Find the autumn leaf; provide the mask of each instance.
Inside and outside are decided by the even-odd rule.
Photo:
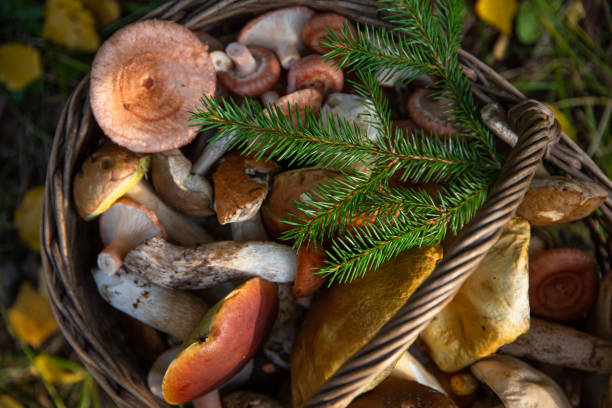
[[[476,13],[480,19],[494,27],[505,35],[510,36],[512,32],[512,23],[517,11],[518,5],[516,0],[478,0],[476,4]]]
[[[568,118],[558,109],[553,105],[549,103],[545,103],[553,112],[555,118],[558,122],[561,127],[563,132],[569,137],[573,140],[576,141],[577,130],[576,129]]]
[[[0,395],[0,408],[25,408],[23,405],[10,396],[6,394],[2,394],[4,395]]]
[[[16,300],[13,305],[8,311],[9,320],[17,336],[32,347],[39,347],[47,338],[58,330],[58,325],[53,315],[49,300],[33,288],[29,282],[24,282],[20,287]]]
[[[41,56],[39,50],[33,46],[19,43],[7,43],[0,46],[0,82],[3,82],[8,89],[12,91],[16,91],[24,88],[42,75],[42,67]]]
[[[14,223],[20,237],[31,249],[40,252],[40,226],[44,196],[44,186],[40,185],[30,188],[25,194],[22,202],[14,213]]]
[[[30,368],[33,374],[36,374],[40,376],[47,382],[54,384],[70,385],[81,381],[85,378],[86,372],[84,369],[75,370],[68,370],[60,366],[53,357],[44,353],[42,353],[35,357]]]
[[[99,45],[100,41],[99,37],[95,30],[95,21],[90,11],[86,9],[80,1],[76,0],[47,0],[45,8],[45,20],[42,34],[44,38],[63,46],[73,49],[90,52],[96,51]]]
[[[94,17],[98,27],[103,27],[113,22],[119,18],[121,13],[120,5],[117,0],[83,0],[84,4],[87,9],[90,10]]]

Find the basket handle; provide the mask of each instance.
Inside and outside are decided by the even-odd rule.
[[[462,285],[475,269],[497,240],[503,227],[514,215],[549,144],[559,139],[560,127],[551,110],[541,103],[533,100],[526,100],[515,105],[509,112],[510,123],[519,136],[518,142],[508,158],[490,194],[476,215],[464,230],[432,273],[403,306],[379,331],[372,340],[343,364],[340,368],[305,404],[306,408],[323,407],[344,408],[387,367],[398,359],[439,311],[450,303]]]

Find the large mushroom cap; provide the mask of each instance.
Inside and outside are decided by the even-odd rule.
[[[118,31],[106,41],[98,51],[92,65],[90,95],[92,110],[100,127],[113,141],[136,152],[159,152],[180,147],[190,142],[196,135],[197,129],[189,126],[190,112],[203,95],[214,95],[216,87],[216,74],[206,47],[191,30],[173,22],[157,20],[148,20],[129,25]]]

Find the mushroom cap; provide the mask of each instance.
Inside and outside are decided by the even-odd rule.
[[[316,248],[312,245],[304,245],[299,248],[297,252],[298,260],[298,264],[295,281],[291,291],[295,297],[303,297],[310,296],[316,292],[321,287],[325,281],[324,277],[316,273],[315,269],[323,266],[327,257],[323,247],[320,243]]]
[[[311,18],[314,13],[311,9],[299,6],[297,7],[283,8],[265,13],[252,20],[243,27],[238,36],[236,41],[248,45],[255,45],[267,48],[275,51],[283,68],[288,69],[300,56],[292,53],[286,56],[284,51],[294,49],[298,52],[305,52],[305,47],[301,40],[301,31],[305,22]]]
[[[141,180],[150,165],[150,157],[137,154],[112,143],[108,143],[86,159],[73,181],[73,197],[79,215],[86,220],[93,219],[105,211],[117,200]]]
[[[352,33],[357,32],[347,17],[334,13],[317,13],[305,23],[302,29],[301,36],[303,43],[310,49],[320,54],[323,54],[330,50],[324,48],[321,44],[321,39],[327,35],[327,30],[330,30],[340,36],[344,28],[345,22],[348,26]]]
[[[351,403],[347,408],[450,408],[457,408],[457,405],[448,397],[435,389],[422,385],[415,381],[408,380],[391,376],[386,379],[373,390],[360,396]]]
[[[441,136],[452,136],[458,131],[451,123],[444,118],[446,109],[444,105],[447,101],[434,99],[431,95],[435,92],[427,88],[422,88],[417,90],[410,96],[408,106],[411,118],[419,127],[427,131],[436,133]]]
[[[288,116],[290,113],[295,116],[296,114],[296,105],[302,124],[305,119],[306,107],[315,115],[319,112],[322,104],[323,98],[320,92],[311,88],[306,88],[284,95],[274,102],[273,105],[279,107],[283,114]]]
[[[256,67],[253,72],[246,75],[241,75],[236,67],[224,72],[219,72],[218,77],[221,83],[229,90],[239,95],[255,97],[260,95],[272,88],[277,82],[280,77],[280,65],[274,53],[266,48],[258,46],[247,46],[248,49],[255,60]],[[227,50],[228,56],[231,50],[230,45]]]
[[[302,88],[313,88],[320,92],[324,97],[331,92],[340,92],[344,84],[344,78],[343,71],[335,64],[332,61],[324,60],[317,54],[313,54],[300,59],[294,63],[288,71],[287,80],[287,92],[290,93]]]
[[[130,240],[132,240],[138,244],[154,236],[161,236],[167,239],[167,235],[165,230],[155,213],[143,205],[133,200],[126,198],[121,198],[110,207],[100,218],[100,235],[104,245],[109,245],[117,236],[130,236]]]
[[[190,142],[197,133],[197,128],[189,125],[190,112],[203,95],[214,95],[216,88],[216,74],[206,46],[188,29],[176,23],[159,20],[146,20],[126,26],[115,33],[100,47],[93,62],[91,74],[90,99],[93,113],[104,133],[117,143],[135,152],[159,152],[180,147]]]
[[[576,248],[556,248],[539,252],[529,263],[529,291],[530,305],[532,314],[558,322],[567,323],[580,317],[589,310],[595,301],[599,282],[596,262],[590,255]]]
[[[185,342],[183,348],[169,366],[162,383],[162,392],[165,400],[173,405],[189,401],[218,387],[240,370],[252,358],[272,326],[277,312],[277,285],[259,278],[253,278],[234,290],[210,310]]]
[[[209,181],[199,175],[191,173],[192,163],[186,158],[185,158],[180,150],[175,149],[170,151],[153,155],[151,175],[153,184],[158,195],[163,201],[181,212],[188,215],[196,217],[205,217],[214,214],[211,208],[212,200],[212,190]]]

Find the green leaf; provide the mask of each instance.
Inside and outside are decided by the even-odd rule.
[[[517,38],[518,38],[520,42],[526,45],[532,45],[539,39],[543,32],[542,26],[537,8],[531,1],[523,1],[519,7],[515,26]]]

